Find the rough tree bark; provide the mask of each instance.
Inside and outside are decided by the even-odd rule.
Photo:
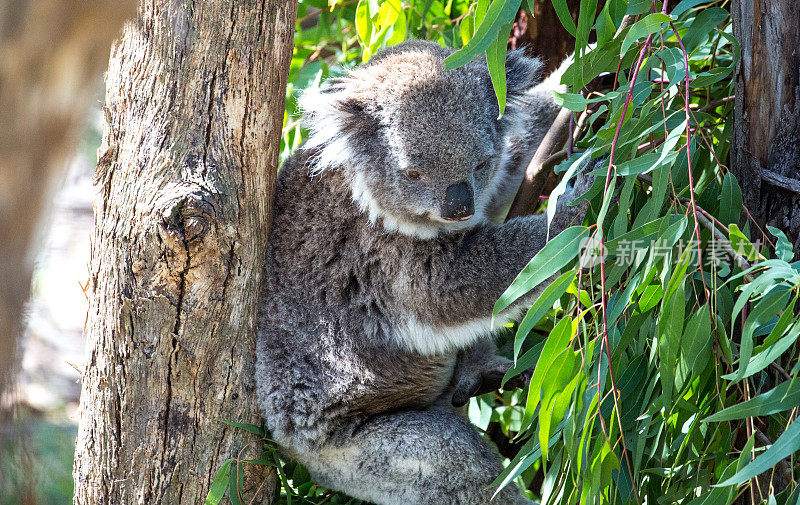
[[[221,421],[259,422],[253,381],[256,303],[270,216],[288,69],[296,15],[295,0],[159,0],[142,2],[138,22],[126,27],[122,40],[113,48],[106,83],[105,126],[96,175],[98,190],[89,289],[91,303],[87,329],[89,352],[83,377],[80,426],[75,459],[75,504],[202,504],[214,474],[227,457],[252,458],[260,452],[258,439]],[[269,503],[274,481],[252,465],[245,485],[246,503],[263,483],[257,503]]]
[[[84,121],[90,101],[95,95],[99,78],[107,62],[109,45],[118,35],[124,20],[135,13],[136,2],[131,0],[7,0],[0,5],[0,259],[0,396],[4,393],[15,366],[16,340],[21,328],[23,303],[28,299],[34,254],[32,248],[37,228],[46,209],[50,189],[63,168],[74,139]]]
[[[744,202],[759,225],[774,225],[787,233],[795,245],[795,251],[800,250],[800,14],[796,0],[741,0],[733,3],[734,34],[741,45],[741,58],[736,71],[735,111],[731,158],[732,168],[742,187]]]

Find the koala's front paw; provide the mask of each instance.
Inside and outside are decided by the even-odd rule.
[[[513,367],[513,363],[510,361],[497,363],[493,366],[478,373],[463,376],[456,384],[454,393],[452,399],[452,405],[459,408],[468,402],[470,397],[477,396],[500,389],[503,378],[509,369]],[[529,384],[533,371],[532,369],[528,369],[508,380],[503,387],[506,390],[518,388],[523,388]]]

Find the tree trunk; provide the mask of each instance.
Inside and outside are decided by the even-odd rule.
[[[135,2],[130,0],[5,0],[0,8],[0,259],[0,395],[4,394],[16,364],[16,341],[22,325],[22,308],[29,295],[36,231],[47,208],[49,192],[64,167],[75,137],[80,131],[107,59],[111,41],[118,36],[124,20],[135,13]]]
[[[90,309],[86,332],[89,346],[81,399],[81,416],[75,463],[75,504],[202,504],[214,475],[228,457],[254,458],[261,452],[258,438],[221,421],[259,423],[254,383],[256,305],[270,216],[296,10],[295,0],[203,1],[156,0],[142,2],[138,23],[126,27],[123,39],[113,48],[107,77],[104,133],[96,175],[98,190],[89,287]],[[246,465],[245,504],[262,485],[257,503],[269,503],[275,479],[254,465]]]
[[[744,203],[760,226],[767,224],[775,226],[786,232],[798,251],[800,244],[800,18],[796,0],[741,0],[733,3],[734,34],[741,45],[741,58],[736,71],[735,111],[731,158],[733,171],[741,184]]]
[[[528,1],[525,6],[533,5],[533,13],[525,9],[520,9],[515,20],[509,40],[509,49],[526,48],[526,52],[541,59],[544,63],[543,72],[546,75],[555,70],[566,57],[574,52],[575,44],[575,39],[562,25],[550,0]],[[577,21],[580,4],[580,0],[565,0],[574,21]]]

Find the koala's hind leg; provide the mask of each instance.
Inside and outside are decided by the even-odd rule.
[[[372,418],[362,425],[348,429],[334,435],[335,442],[303,461],[317,482],[355,497],[382,505],[519,505],[534,503],[522,496],[514,485],[509,485],[491,501],[495,488],[486,489],[502,470],[499,457],[466,418],[451,409],[434,409],[422,411],[408,411],[382,415]]]

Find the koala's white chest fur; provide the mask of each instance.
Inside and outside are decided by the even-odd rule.
[[[423,323],[413,316],[409,316],[407,320],[397,331],[396,339],[411,350],[425,355],[442,354],[467,347],[479,338],[487,335],[491,332],[492,321],[490,317],[475,319],[455,325],[441,326],[433,326]]]
[[[432,325],[426,324],[410,314],[405,322],[397,328],[395,337],[410,350],[426,355],[442,354],[469,347],[479,339],[485,337],[520,316],[522,309],[515,307],[493,318],[489,316],[477,318],[451,325]]]

